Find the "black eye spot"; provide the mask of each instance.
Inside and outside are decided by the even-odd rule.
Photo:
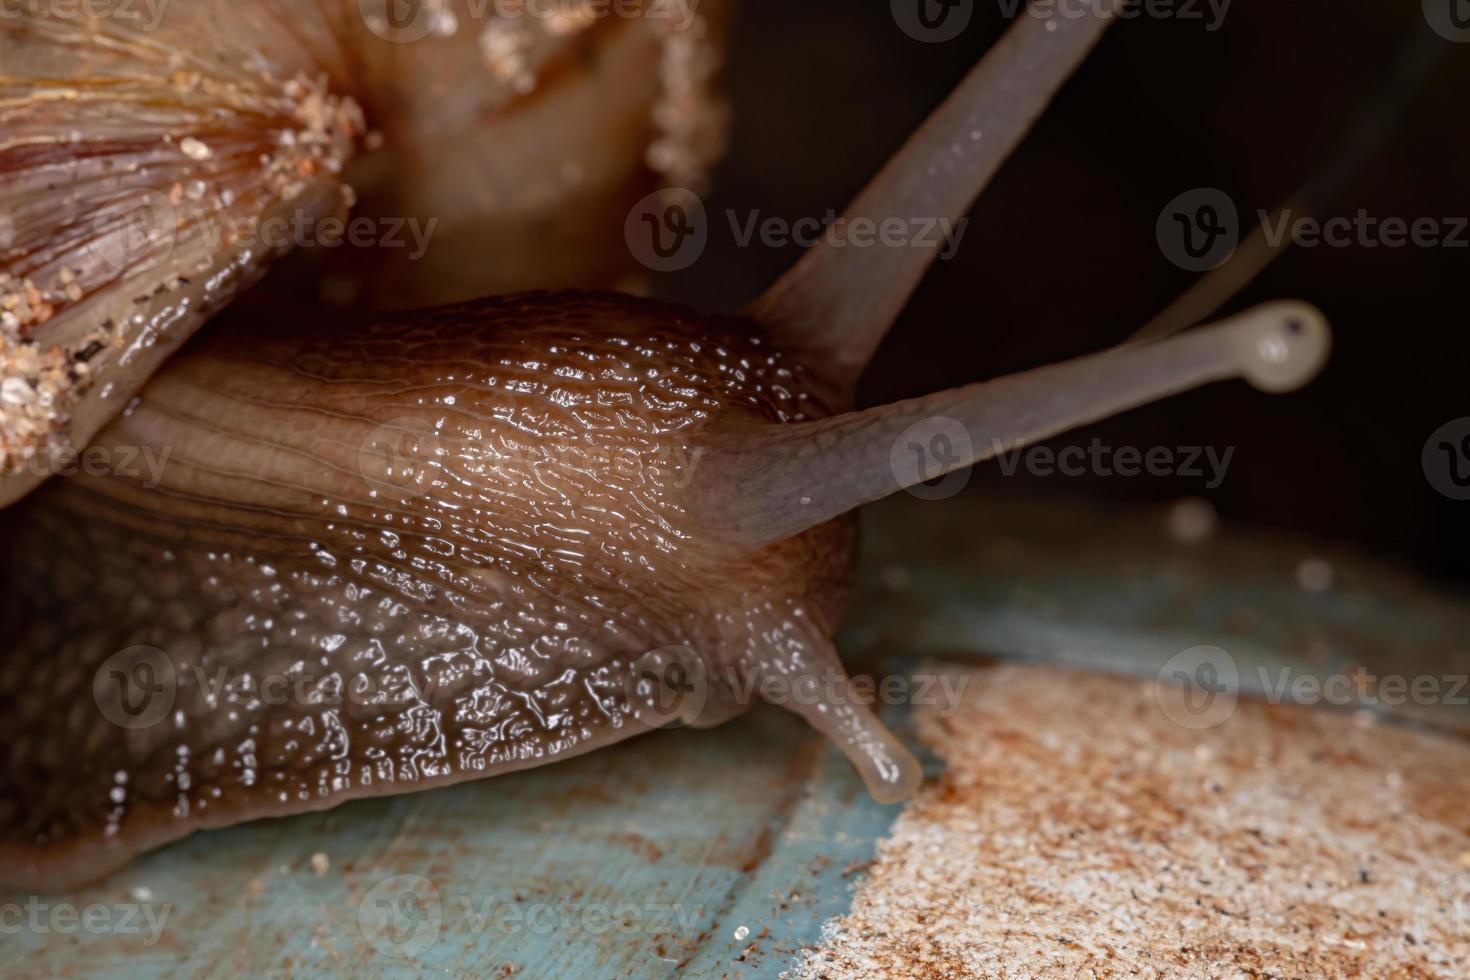
[[[1304,325],[1301,320],[1293,318],[1286,321],[1286,328],[1289,333],[1295,335],[1301,334],[1304,329]]]

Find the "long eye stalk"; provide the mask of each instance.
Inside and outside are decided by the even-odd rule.
[[[711,448],[693,484],[695,508],[702,518],[745,546],[758,547],[787,538],[896,491],[1067,430],[1211,382],[1242,376],[1263,391],[1283,393],[1309,382],[1324,364],[1331,342],[1326,318],[1305,303],[1271,303],[1223,322],[1159,342],[1111,350],[1035,370],[812,423],[756,427],[728,432]],[[905,435],[962,432],[961,447],[926,466],[904,449]]]
[[[812,423],[731,427],[713,434],[714,441],[690,491],[693,512],[739,545],[758,548],[806,531],[872,500],[1026,444],[1206,383],[1242,376],[1264,391],[1287,391],[1305,384],[1322,368],[1330,346],[1330,329],[1320,312],[1303,303],[1274,303],[1178,338],[1124,347],[1020,374]],[[845,218],[957,220],[1024,137],[1051,98],[1119,14],[1117,3],[1087,13],[1045,16],[1030,8],[852,204]],[[909,247],[856,249],[824,243],[812,249],[750,309],[782,343],[812,363],[827,383],[849,396],[874,351],[938,251]],[[930,458],[906,451],[905,442],[925,443],[923,436],[944,436],[950,451]]]
[[[1112,2],[1084,13],[1048,14],[1029,8],[845,211],[844,220],[955,220],[965,213],[1038,120],[1053,97],[1117,17]],[[860,248],[821,244],[811,250],[749,309],[785,348],[820,366],[827,382],[849,391],[941,249],[914,245]]]

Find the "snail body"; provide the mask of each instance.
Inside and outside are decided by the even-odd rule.
[[[0,877],[59,885],[89,877],[188,831],[544,764],[673,722],[718,725],[764,697],[801,714],[852,761],[875,798],[896,802],[919,785],[921,766],[850,689],[833,643],[854,549],[854,508],[937,475],[898,450],[937,421],[963,432],[965,447],[942,461],[944,471],[1196,385],[1243,376],[1265,391],[1291,390],[1312,378],[1327,353],[1326,321],[1303,303],[1274,304],[1187,334],[878,408],[854,410],[855,379],[935,254],[918,248],[854,250],[819,246],[741,316],[715,316],[611,293],[526,293],[377,318],[258,323],[236,310],[154,376],[136,404],[97,433],[98,449],[169,457],[160,471],[74,475],[7,512],[15,583],[0,624],[14,640],[0,662],[6,785],[0,786]],[[848,210],[851,216],[962,214],[1112,18],[1025,18],[981,63]]]
[[[831,645],[852,548],[852,522],[832,522],[755,551],[725,543],[702,528],[686,497],[711,427],[748,417],[773,425],[831,413],[803,391],[803,375],[745,325],[617,295],[541,294],[457,306],[343,330],[225,331],[173,360],[136,408],[103,430],[96,445],[171,447],[157,486],[146,473],[69,477],[24,511],[12,550],[30,614],[12,636],[6,683],[27,688],[5,726],[10,756],[4,797],[31,801],[38,786],[58,793],[27,813],[18,840],[53,835],[75,867],[93,869],[120,829],[155,841],[160,834],[536,765],[656,727],[675,708],[697,725],[737,714],[768,675],[827,683],[842,672]],[[820,721],[848,741],[878,794],[905,795],[918,777],[910,757],[864,710]],[[697,704],[637,704],[641,671],[698,672]],[[134,718],[121,706],[168,676],[168,695]],[[102,713],[67,709],[100,673]]]

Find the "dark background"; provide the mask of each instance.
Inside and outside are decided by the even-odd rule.
[[[861,399],[868,404],[916,395],[1097,350],[1123,339],[1164,307],[1197,277],[1170,264],[1155,240],[1155,222],[1166,202],[1192,187],[1218,187],[1236,200],[1247,233],[1259,208],[1270,209],[1315,177],[1319,188],[1336,184],[1324,216],[1470,217],[1470,48],[1432,35],[1417,0],[1235,0],[1215,33],[1201,20],[1139,18],[1117,24],[975,208],[959,256],[933,270],[864,380]],[[1225,312],[1283,296],[1319,304],[1335,324],[1335,349],[1325,375],[1300,393],[1266,397],[1240,382],[1215,385],[1052,442],[1086,445],[1095,434],[1110,446],[1236,446],[1227,479],[1211,492],[1201,478],[1007,477],[1028,494],[1094,494],[1131,502],[1204,495],[1226,519],[1288,528],[1351,543],[1440,575],[1470,578],[1470,505],[1438,495],[1425,478],[1420,451],[1435,428],[1470,413],[1470,249],[1333,247],[1288,248]],[[737,21],[728,78],[736,113],[732,148],[708,203],[711,232],[706,257],[668,283],[671,293],[706,308],[737,308],[771,282],[797,256],[796,248],[737,247],[727,229],[726,207],[794,219],[840,208],[1006,28],[999,0],[975,0],[968,29],[947,44],[920,43],[898,29],[886,0],[744,0]],[[1366,140],[1350,135],[1375,103],[1386,105],[1387,130]],[[997,467],[978,467],[973,482],[997,484]],[[1353,142],[1369,150],[1358,165],[1351,160]]]

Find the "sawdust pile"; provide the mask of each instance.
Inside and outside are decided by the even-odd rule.
[[[1168,719],[1151,683],[1011,666],[968,673],[966,696],[954,717],[920,716],[921,735],[947,763],[947,773],[906,808],[855,897],[852,913],[828,924],[825,937],[789,975],[799,977],[1181,978],[1292,977],[1448,978],[1470,976],[1470,748],[1462,742],[1329,712],[1242,702],[1216,727],[1196,731]]]

